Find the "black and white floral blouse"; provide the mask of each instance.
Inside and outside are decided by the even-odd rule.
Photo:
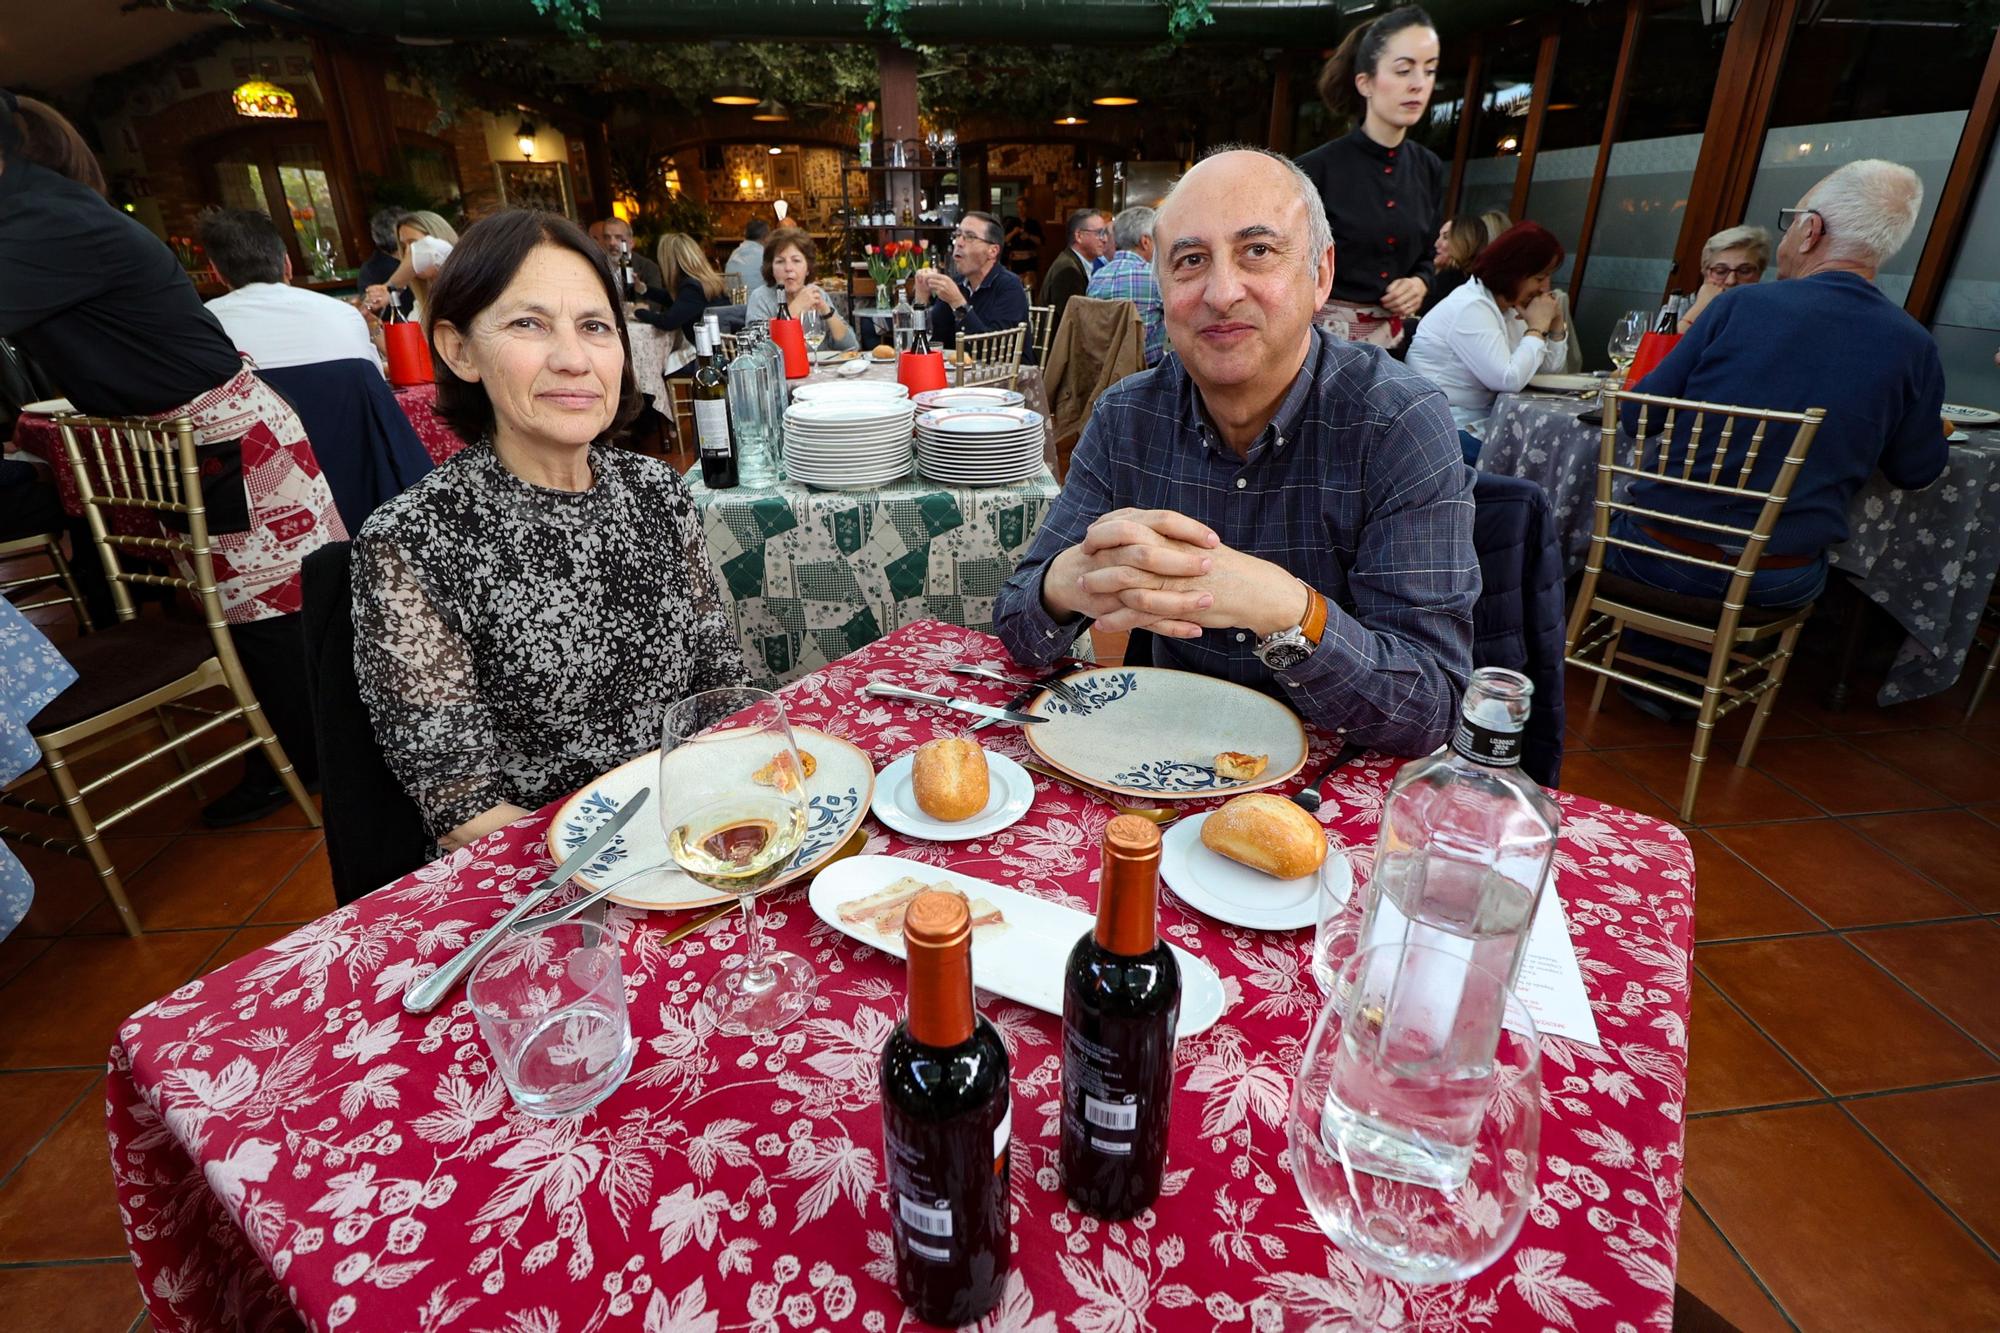
[[[389,765],[438,837],[503,801],[534,809],[659,744],[665,706],[693,692],[745,682],[746,674],[730,618],[712,577],[696,507],[678,476],[665,464],[612,448],[590,448],[591,487],[578,493],[541,488],[510,474],[488,443],[467,448],[371,516],[354,543],[353,590],[357,677]]]

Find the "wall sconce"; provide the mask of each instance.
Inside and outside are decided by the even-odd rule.
[[[751,188],[751,180],[747,173],[745,174],[740,174],[737,180],[738,189],[740,193],[748,193]]]
[[[519,123],[516,133],[516,143],[524,158],[532,160],[536,144],[537,128],[531,121],[525,119]]]

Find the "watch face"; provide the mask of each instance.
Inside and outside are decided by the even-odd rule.
[[[1274,636],[1259,645],[1255,654],[1271,670],[1284,670],[1297,665],[1310,657],[1313,650],[1312,646],[1297,629],[1293,629]]]

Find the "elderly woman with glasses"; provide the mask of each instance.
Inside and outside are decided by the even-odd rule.
[[[1732,287],[1758,283],[1768,263],[1771,250],[1771,235],[1764,227],[1744,225],[1726,229],[1713,235],[1704,245],[1701,263],[1703,282],[1690,309],[1679,319],[1678,330],[1683,333],[1688,331],[1717,296]]]
[[[914,279],[914,299],[931,301],[928,319],[933,344],[955,347],[958,333],[977,334],[1013,328],[1028,322],[1028,296],[1020,278],[1000,263],[1005,234],[1001,222],[989,212],[965,212],[952,237],[950,272],[927,268],[918,271]],[[1024,354],[1031,361],[1033,348],[1027,348]]]
[[[442,415],[471,445],[372,514],[353,545],[353,602],[357,679],[388,763],[444,849],[453,849],[517,819],[659,743],[665,708],[685,695],[745,681],[744,665],[727,607],[715,587],[699,517],[679,476],[665,464],[614,445],[639,408],[619,293],[604,255],[577,226],[554,214],[509,209],[471,227],[433,288],[426,314]]]

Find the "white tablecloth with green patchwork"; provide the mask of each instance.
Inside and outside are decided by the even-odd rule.
[[[911,479],[866,492],[819,491],[789,481],[769,489],[707,490],[696,468],[686,478],[701,512],[709,553],[719,585],[731,602],[740,642],[755,684],[781,684],[814,671],[906,624],[930,618],[973,629],[990,629],[997,592],[1025,552],[1061,489],[1049,471],[1025,483],[993,488],[957,488]]]

